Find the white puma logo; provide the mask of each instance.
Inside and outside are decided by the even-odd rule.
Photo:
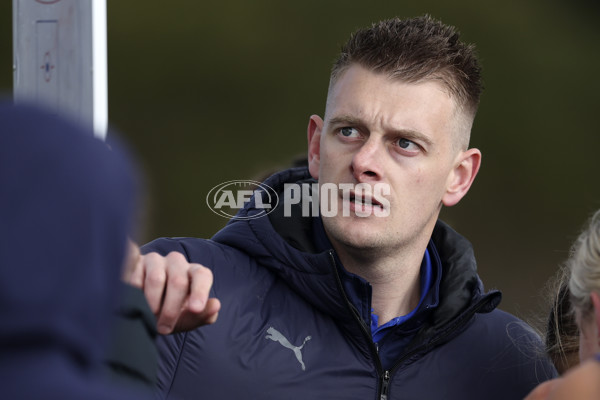
[[[302,370],[305,370],[305,365],[302,359],[302,355],[301,351],[307,341],[311,340],[311,336],[307,336],[301,346],[294,346],[289,342],[287,338],[282,335],[279,331],[272,327],[269,327],[265,339],[269,339],[278,342],[283,346],[293,351],[294,354],[301,365]]]

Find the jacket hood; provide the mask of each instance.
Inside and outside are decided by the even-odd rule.
[[[0,351],[3,355],[0,370],[12,369],[14,374],[25,373],[14,369],[22,355],[33,351],[35,363],[24,364],[33,371],[46,360],[56,367],[59,363],[49,362],[67,357],[84,370],[91,370],[99,365],[109,339],[111,317],[118,296],[119,278],[126,250],[126,240],[131,227],[135,190],[132,166],[116,142],[109,145],[93,137],[92,131],[33,107],[4,104],[0,106],[0,122],[2,129],[0,136],[0,321]],[[55,380],[67,391],[71,383],[76,384],[75,376],[55,367],[44,370],[48,381]],[[31,375],[32,384],[39,377]]]
[[[255,207],[255,197],[262,192],[257,191],[245,206],[226,226],[214,236],[213,240],[241,250],[286,281],[290,287],[318,309],[339,319],[351,321],[353,317],[348,311],[345,299],[338,289],[338,280],[332,255],[328,252],[317,253],[313,245],[311,219],[294,214],[290,217],[284,216],[282,201],[285,183],[295,183],[311,179],[305,166],[286,170],[272,176],[263,183],[278,193],[279,204],[269,215],[264,215],[264,209]],[[262,213],[263,217],[251,218]],[[262,204],[268,202],[265,195]]]
[[[255,207],[255,194],[242,210],[212,239],[239,249],[256,258],[281,277],[308,301],[318,308],[338,318],[344,314],[349,319],[353,317],[347,310],[347,301],[340,292],[332,259],[333,252],[315,253],[312,236],[311,218],[301,217],[299,213],[284,217],[282,204],[285,183],[310,182],[311,178],[306,166],[283,171],[272,176],[263,183],[279,194],[279,205],[267,216],[254,219],[245,219],[254,215],[259,215],[264,209]],[[477,274],[477,269],[472,247],[469,241],[460,235],[442,221],[437,221],[432,237],[443,264],[439,305],[432,313],[431,319],[424,329],[438,330],[447,325],[457,321],[456,316],[471,309],[475,312],[490,312],[500,303],[500,292],[484,293],[483,285]]]

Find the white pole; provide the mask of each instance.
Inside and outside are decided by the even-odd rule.
[[[93,125],[95,136],[105,140],[108,128],[108,88],[107,65],[107,23],[106,0],[92,0],[92,44],[93,52],[92,56],[93,80]]]

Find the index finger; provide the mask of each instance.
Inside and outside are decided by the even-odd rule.
[[[139,288],[143,287],[144,275],[143,260],[141,255],[139,246],[130,239],[128,239],[127,254],[122,276],[123,281]]]

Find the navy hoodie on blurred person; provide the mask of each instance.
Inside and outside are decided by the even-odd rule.
[[[111,149],[84,128],[33,107],[17,106],[6,103],[0,105],[0,373],[2,384],[0,397],[7,399],[141,399],[139,390],[109,380],[103,362],[109,347],[115,310],[121,294],[119,279],[126,252],[127,239],[132,223],[136,187],[133,169],[128,157],[114,144]]]

